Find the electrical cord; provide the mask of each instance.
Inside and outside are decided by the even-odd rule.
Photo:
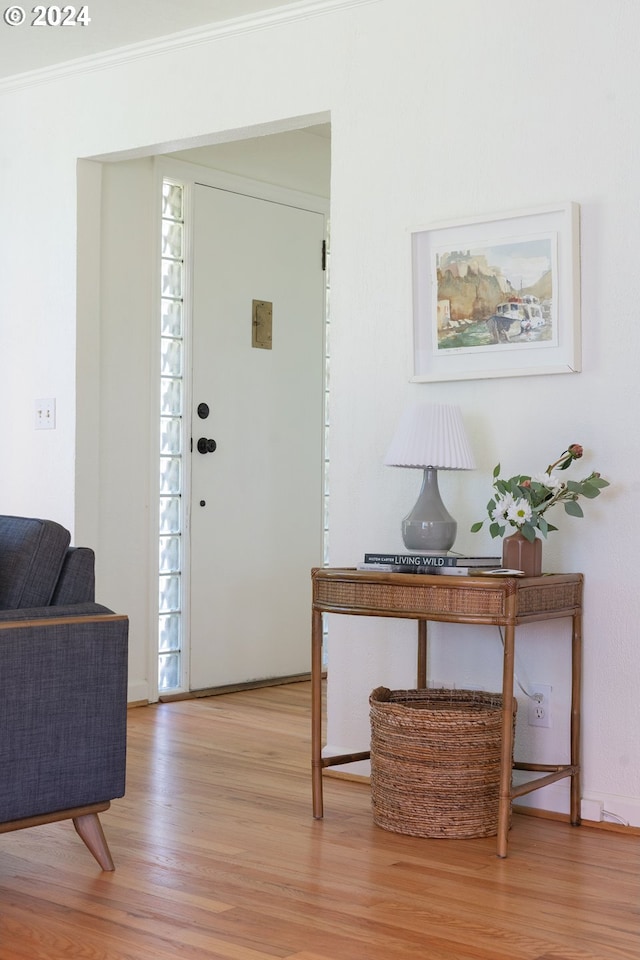
[[[532,693],[526,690],[520,681],[514,670],[514,678],[517,685],[524,695],[528,698],[537,702],[541,702],[542,698],[541,694],[537,693]],[[500,638],[503,647],[504,649],[504,638],[501,625],[498,627]]]
[[[603,809],[602,813],[603,819],[608,818],[622,825],[626,826],[630,825],[628,821],[617,815],[609,811]]]

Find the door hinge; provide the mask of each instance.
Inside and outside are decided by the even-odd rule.
[[[322,254],[321,256],[322,270],[326,272],[327,254],[327,244],[326,240],[322,240]]]

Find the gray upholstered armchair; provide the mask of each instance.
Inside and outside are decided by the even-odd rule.
[[[0,833],[70,818],[77,831],[104,871],[115,868],[98,816],[114,799],[123,795],[125,784],[128,619],[94,602],[94,554],[89,548],[70,548],[70,532],[51,521],[0,515]]]

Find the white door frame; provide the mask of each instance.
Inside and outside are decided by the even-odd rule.
[[[187,267],[185,273],[184,350],[184,410],[191,410],[192,404],[191,350],[193,321],[191,296],[193,259],[191,255],[193,222],[192,218],[194,185],[199,184],[265,200],[292,206],[322,214],[325,222],[325,235],[330,206],[329,199],[166,157],[156,157],[155,162],[155,189],[159,210],[163,178],[170,178],[185,185],[184,210],[189,222],[185,235],[185,252]],[[190,550],[191,458],[185,455],[183,486],[183,579],[181,692],[189,692],[190,640]],[[149,686],[154,699],[158,700],[158,637],[155,629],[151,636],[150,662],[152,669]],[[150,556],[157,556],[159,525],[157,503],[152,502],[150,511],[152,544]],[[191,417],[183,416],[182,448],[186,454],[191,437]],[[156,232],[158,251],[155,261],[156,266],[155,289],[160,290],[159,213]],[[157,624],[157,588],[151,587],[150,596],[152,605],[151,622]],[[159,408],[157,403],[151,404],[154,420],[150,427],[152,437],[158,432]],[[154,341],[154,356],[160,358],[160,326],[156,319]],[[152,490],[157,490],[158,455],[152,468]],[[156,388],[161,378],[157,367],[154,378]],[[155,313],[157,319],[160,315],[158,293]]]

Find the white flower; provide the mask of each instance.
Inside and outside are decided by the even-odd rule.
[[[507,494],[502,497],[496,495],[495,499],[496,505],[494,510],[491,515],[491,519],[499,523],[505,523],[508,519],[508,513],[515,501],[512,494]]]
[[[555,494],[564,487],[564,482],[555,475],[547,473],[541,473],[532,477],[532,481],[540,484],[546,487]]]
[[[512,523],[518,526],[521,526],[531,519],[532,513],[530,504],[526,499],[522,498],[521,499],[515,500],[508,510],[507,519]]]

